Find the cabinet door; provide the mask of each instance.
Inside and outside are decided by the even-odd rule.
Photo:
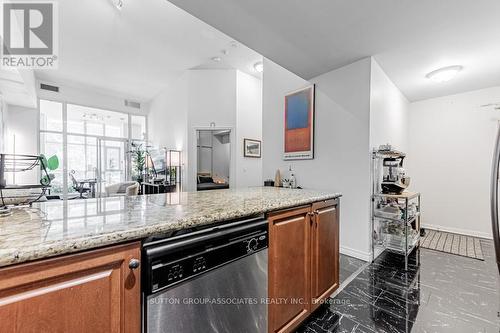
[[[140,259],[140,243],[129,244],[46,260],[10,267],[0,270],[0,315],[1,331],[16,333],[27,332],[47,333],[112,332],[137,333],[141,330],[140,293],[140,270],[129,268],[130,259]]]
[[[290,332],[295,328],[308,316],[310,307],[310,251],[311,247],[310,238],[310,206],[276,214],[269,215],[269,235],[270,239],[269,252],[269,286],[268,284],[270,303],[268,308],[269,332]]]
[[[311,275],[313,310],[319,306],[320,302],[328,298],[339,286],[339,226],[338,219],[339,215],[338,206],[334,200],[327,201],[313,204],[312,208],[314,215],[312,229],[312,273]]]

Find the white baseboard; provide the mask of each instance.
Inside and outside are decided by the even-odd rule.
[[[384,248],[378,247],[376,247],[375,250],[374,256],[373,260],[374,260],[379,257],[383,252],[384,254]]]
[[[340,253],[346,255],[365,261],[369,261],[371,258],[370,253],[360,251],[350,248],[342,246],[340,248]]]
[[[426,224],[422,224],[421,227],[423,228],[453,233],[483,238],[488,239],[492,239],[492,235],[488,233],[481,232],[463,229],[458,228],[448,227],[438,225]]]

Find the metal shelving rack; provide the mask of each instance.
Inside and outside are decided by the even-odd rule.
[[[372,177],[373,181],[371,214],[372,246],[373,261],[376,257],[386,250],[403,255],[405,259],[405,270],[408,270],[408,257],[414,250],[420,246],[420,220],[421,216],[420,211],[421,204],[420,199],[420,193],[412,192],[404,192],[400,194],[387,194],[381,193],[381,188],[378,181],[379,169],[379,165],[378,161],[385,156],[374,151],[372,159]],[[383,233],[384,223],[394,223],[403,225],[404,231],[402,237],[404,237],[404,244],[395,245],[387,240],[388,237],[397,237],[397,235],[391,235],[391,232]],[[402,205],[403,209],[401,215],[391,217],[385,216],[381,216],[378,207],[382,202],[386,203],[391,202],[397,202],[398,206]],[[410,215],[409,208],[414,201],[416,201],[416,210]]]
[[[404,232],[403,236],[404,240],[404,247],[395,245],[384,239],[380,232],[379,235],[381,242],[372,241],[372,250],[374,254],[377,246],[381,247],[385,250],[388,250],[405,256],[405,270],[407,269],[408,263],[408,255],[416,248],[420,246],[420,193],[404,192],[400,195],[387,194],[377,193],[373,195],[372,204],[372,222],[375,227],[377,220],[380,223],[387,223],[387,221],[404,225]],[[392,218],[381,216],[377,214],[377,207],[380,202],[387,199],[391,200],[402,201],[404,202],[403,210],[401,218]],[[413,199],[417,201],[416,207],[417,211],[413,214],[409,214],[410,203]],[[415,232],[414,237],[411,237],[411,232],[412,228]],[[385,233],[386,236],[389,233]]]
[[[6,206],[12,205],[9,202],[15,202],[15,205],[30,205],[42,197],[50,186],[50,179],[43,156],[33,155],[0,154],[0,216],[7,216],[11,214],[10,208]],[[41,176],[39,184],[7,184],[6,177],[6,173],[19,173],[31,171],[33,172],[37,172],[39,168]],[[11,195],[4,192],[6,190],[10,193],[13,191],[32,190],[34,189],[39,189],[39,194],[27,193]]]

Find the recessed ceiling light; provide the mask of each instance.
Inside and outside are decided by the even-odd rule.
[[[112,4],[119,10],[121,10],[122,9],[124,4],[124,0],[111,0]]]
[[[263,71],[263,63],[260,61],[254,64],[254,70],[257,72],[262,73]]]
[[[211,60],[215,62],[220,62],[222,60],[221,57],[215,56],[216,57],[212,57]]]
[[[441,82],[446,82],[454,78],[463,68],[462,66],[456,65],[454,66],[450,66],[441,68],[431,72],[426,75],[426,78],[431,79],[432,81],[440,83]]]

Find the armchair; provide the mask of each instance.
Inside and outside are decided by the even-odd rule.
[[[105,187],[105,190],[106,196],[131,196],[138,195],[139,189],[139,183],[138,183],[134,181],[130,181],[126,182],[123,182],[110,185]]]

